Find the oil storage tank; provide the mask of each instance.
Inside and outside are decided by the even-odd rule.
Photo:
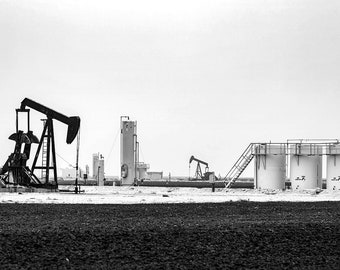
[[[253,152],[255,159],[255,177],[254,177],[256,189],[285,189],[286,169],[286,144],[258,144],[254,146]]]
[[[322,147],[317,144],[309,144],[298,143],[290,145],[290,174],[291,188],[294,190],[299,190],[321,188],[322,186]]]
[[[340,145],[338,144],[333,144],[326,147],[327,162],[326,171],[327,190],[340,190]]]

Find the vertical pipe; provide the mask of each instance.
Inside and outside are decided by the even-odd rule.
[[[97,165],[98,166],[98,170],[97,170],[97,186],[99,186],[99,172],[100,172],[100,167],[99,164]],[[99,163],[99,162],[98,162]]]
[[[49,178],[50,160],[50,151],[51,133],[51,121],[52,121],[49,117],[47,120],[47,127],[48,125],[47,132],[47,153],[46,170],[45,183],[47,183],[49,182]]]
[[[133,128],[134,144],[134,181],[136,185],[137,183],[137,164],[138,160],[137,151],[137,121],[134,121],[133,124]]]
[[[134,130],[135,140],[135,144],[134,146],[136,151],[135,152],[135,160],[134,164],[135,168],[134,167],[135,171],[135,180],[137,183],[137,164],[138,160],[137,151],[137,142],[138,144],[137,139],[137,121],[134,121]]]
[[[27,120],[28,122],[27,123],[28,131],[30,131],[30,111],[28,108],[27,113]]]
[[[75,188],[75,192],[77,195],[78,191],[78,183],[79,169],[79,165],[78,167],[79,161],[79,155],[80,139],[80,128],[79,128],[77,136],[77,142],[76,159],[76,173]]]
[[[139,143],[140,142],[136,141],[136,151],[137,149],[136,154],[137,155],[136,158],[137,162],[136,163],[136,171],[138,174],[138,178],[136,173],[136,178],[139,179],[140,179],[139,171],[140,172],[139,170],[138,172],[139,158]]]
[[[52,161],[53,165],[54,179],[56,186],[58,185],[57,176],[57,169],[56,158],[55,145],[54,132],[53,121],[51,118],[50,129],[52,130],[50,130],[52,146]]]
[[[258,157],[257,153],[257,149],[255,146],[255,152],[254,150],[255,154],[254,166],[255,164],[254,169],[254,188],[256,189],[258,188],[257,179],[257,164],[258,160],[257,162]]]
[[[137,175],[137,152],[136,154],[137,150],[136,151],[137,147],[137,135],[135,134],[133,134],[133,145],[134,161],[134,168],[133,166],[134,174],[134,182],[136,185]]]
[[[18,133],[18,110],[16,110],[16,133]]]

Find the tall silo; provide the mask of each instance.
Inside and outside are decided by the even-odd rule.
[[[93,155],[93,179],[95,179],[97,183],[98,186],[104,186],[104,169],[105,171],[104,164],[104,158],[101,154],[97,153],[96,153],[94,154]]]
[[[335,144],[327,146],[326,150],[327,158],[327,190],[340,190],[340,145],[338,144]]]
[[[255,189],[285,189],[286,171],[286,144],[260,144],[255,146],[254,150],[253,148],[253,153],[255,157]]]
[[[97,179],[98,171],[98,167],[99,153],[95,153],[93,154],[92,169],[92,173],[93,171],[92,177],[95,179]]]
[[[104,181],[105,177],[104,170],[105,172],[104,163],[104,159],[101,155],[100,158],[98,160],[98,167],[97,180],[98,186],[104,186]]]
[[[135,121],[131,121],[126,116],[124,121],[122,116],[121,119],[121,124],[120,147],[120,153],[121,171],[121,175],[122,185],[130,185],[134,184],[136,177],[136,128],[137,124]]]
[[[322,148],[320,145],[311,143],[309,144],[305,143],[296,143],[290,145],[290,174],[291,188],[294,190],[299,190],[321,188],[322,186]]]

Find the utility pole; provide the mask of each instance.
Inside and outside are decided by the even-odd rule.
[[[80,128],[79,128],[77,136],[77,143],[76,160],[76,172],[75,189],[75,194],[80,193],[80,187],[78,191],[78,183],[79,169],[79,165],[78,167],[79,161],[79,154],[80,138]]]

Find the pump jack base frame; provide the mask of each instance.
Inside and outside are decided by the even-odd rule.
[[[10,167],[8,172],[6,173],[8,174],[3,175],[1,179],[1,184],[6,187],[17,187],[19,186],[29,188],[35,188],[51,190],[57,190],[58,188],[58,184],[54,182],[51,182],[43,183],[38,179],[36,175],[34,175],[28,167]]]

